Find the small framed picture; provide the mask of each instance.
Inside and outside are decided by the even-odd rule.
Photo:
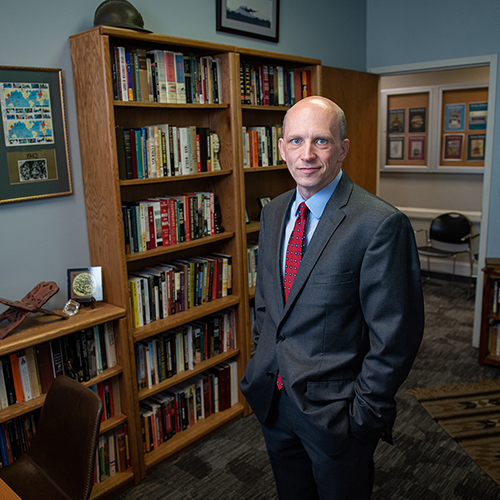
[[[242,36],[256,38],[272,42],[278,43],[279,39],[279,0],[246,0],[245,4],[238,0],[216,0],[216,27],[217,31],[226,32]]]
[[[427,121],[426,116],[427,107],[421,107],[417,108],[409,108],[409,133],[426,133],[426,125]]]
[[[447,104],[445,107],[445,116],[444,129],[446,132],[461,131],[465,131],[465,115],[466,109],[465,104]]]
[[[425,146],[426,136],[410,136],[408,139],[408,160],[425,160]]]
[[[404,147],[405,137],[403,136],[393,137],[389,136],[388,139],[387,156],[387,160],[404,160]]]
[[[95,267],[67,269],[67,276],[68,300],[72,299],[80,303],[103,300],[102,277],[102,268],[100,267]]]
[[[484,161],[485,153],[485,134],[468,134],[467,159],[469,161]]]
[[[405,133],[405,109],[390,109],[388,113],[388,133]]]
[[[461,160],[462,158],[463,141],[464,137],[463,134],[445,134],[443,138],[443,160]]]
[[[261,209],[270,202],[271,202],[271,197],[267,196],[265,197],[263,197],[257,198],[257,200]]]
[[[487,102],[476,102],[472,103],[469,103],[468,112],[468,130],[486,130],[487,120]]]
[[[247,209],[245,209],[246,220],[246,224],[249,224],[250,222],[250,220]]]

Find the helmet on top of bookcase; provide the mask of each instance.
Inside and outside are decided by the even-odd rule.
[[[145,32],[151,32],[148,30],[144,29],[144,22],[142,16],[132,4],[126,0],[105,0],[96,9],[94,17],[94,26],[103,25],[138,30]]]

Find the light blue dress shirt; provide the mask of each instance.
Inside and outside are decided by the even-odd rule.
[[[309,209],[306,227],[306,236],[304,253],[314,233],[325,208],[327,203],[333,194],[339,183],[342,175],[342,168],[338,175],[325,187],[305,201],[296,187],[295,198],[290,207],[287,217],[284,236],[282,242],[282,274],[284,277],[286,258],[286,253],[289,239],[294,227],[298,212],[299,205],[304,201]]]

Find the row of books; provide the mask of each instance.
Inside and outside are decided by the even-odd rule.
[[[125,243],[125,250],[127,254],[143,252],[159,247],[164,247],[201,238],[215,234],[215,198],[213,192],[196,192],[161,198],[151,198],[135,202],[123,203],[122,208],[122,214]]]
[[[116,126],[116,133],[119,174],[121,180],[142,179],[168,177],[221,170],[218,155],[220,144],[219,136],[208,127],[186,126],[180,127],[169,124],[161,124],[134,128],[125,128],[121,126]]]
[[[283,162],[278,145],[278,141],[281,136],[282,130],[281,125],[273,125],[275,126],[242,127],[243,153],[243,164],[244,168],[248,168],[277,165],[282,165]]]
[[[97,394],[103,403],[103,409],[102,420],[103,422],[121,413],[121,395],[118,376],[110,378],[92,385],[88,388]]]
[[[107,368],[116,365],[116,353],[113,327],[113,323],[106,323],[39,344],[0,358],[0,408],[2,409],[19,402],[28,401],[47,393],[54,378],[60,375],[66,375],[81,382],[90,380]]]
[[[311,71],[298,68],[283,68],[282,66],[262,65],[255,65],[243,60],[240,64],[240,91],[242,104],[273,106],[292,106],[300,99],[311,95]]]
[[[30,448],[31,442],[35,433],[37,424],[41,408],[34,411],[11,419],[0,424],[0,458],[1,466],[4,467],[12,463],[23,455]]]
[[[248,286],[253,288],[256,284],[257,275],[258,255],[258,242],[247,242],[247,262],[248,282]]]
[[[116,473],[125,472],[130,465],[130,456],[128,440],[128,428],[126,423],[125,423],[110,431],[98,437],[94,470],[94,483],[102,482],[108,478],[116,475]]]
[[[129,273],[128,279],[130,303],[134,328],[138,328],[147,324],[200,305],[232,294],[232,256],[225,254],[215,253],[208,256],[196,257],[173,261],[146,268],[133,273]]]
[[[221,79],[221,62],[219,58],[209,56],[197,57],[190,53],[174,52],[160,49],[147,51],[142,48],[128,49],[120,45],[112,48],[112,66],[114,99],[122,101],[173,103],[217,104],[223,102]]]
[[[193,369],[196,364],[220,354],[236,348],[235,315],[234,309],[230,308],[201,319],[167,331],[145,340],[134,344],[138,389],[149,388],[181,372]]]
[[[224,411],[238,402],[238,385],[237,364],[235,360],[230,360],[200,374],[183,383],[177,385],[143,400],[140,403],[141,424],[144,452],[149,452],[157,448],[177,433],[184,431],[202,419],[207,418],[214,413]]]

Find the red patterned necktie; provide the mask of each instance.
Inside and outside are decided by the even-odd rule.
[[[308,207],[303,201],[299,206],[298,215],[296,219],[295,224],[288,243],[286,255],[284,282],[285,301],[287,300],[299,267],[304,252],[305,234],[306,223],[307,221]],[[283,384],[280,373],[278,373],[277,380],[277,386],[281,391]]]

